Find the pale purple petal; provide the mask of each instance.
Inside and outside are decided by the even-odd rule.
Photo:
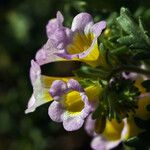
[[[26,114],[30,112],[32,112],[36,109],[35,108],[34,106],[36,101],[34,96],[33,93],[28,103],[27,109],[25,111]]]
[[[84,92],[82,92],[83,93],[80,93],[81,98],[82,98],[83,103],[84,101],[84,108],[81,112],[80,115],[82,118],[86,118],[89,114],[91,111],[91,106],[88,100],[88,98]]]
[[[40,75],[41,74],[41,70],[39,64],[38,66],[38,62],[37,64],[34,60],[31,60],[30,74],[30,77],[32,85],[34,85],[35,82]]]
[[[110,150],[118,146],[121,142],[121,140],[116,140],[118,141],[107,141],[106,144],[106,150]]]
[[[49,39],[45,45],[36,53],[36,61],[37,61],[39,65],[43,65],[48,63],[58,61],[63,59],[61,58],[54,53],[57,53],[59,50],[54,47],[51,40]]]
[[[138,74],[136,73],[132,73],[134,72],[129,73],[123,72],[122,75],[125,79],[135,80],[137,78]]]
[[[55,18],[56,19],[51,19],[48,23],[46,27],[46,30],[48,38],[52,35],[50,34],[53,34],[57,29],[58,28],[63,25],[61,24],[63,23],[61,23]]]
[[[64,18],[61,12],[59,10],[56,15],[57,19],[60,23],[63,23],[64,19]]]
[[[101,21],[95,24],[91,27],[91,32],[97,37],[101,34],[102,30],[106,28],[106,22],[105,21]]]
[[[84,119],[79,116],[81,115],[77,116],[73,117],[74,116],[69,117],[69,116],[70,115],[65,113],[63,117],[63,125],[65,130],[69,131],[73,131],[77,130],[82,127],[83,123],[84,123]]]
[[[30,101],[29,99],[29,104],[27,109],[26,112],[27,113],[33,112],[36,108],[42,105],[51,101],[52,101],[52,99],[49,93],[49,91],[50,83],[46,83],[45,80],[46,78],[50,78],[49,77],[41,75],[40,74],[34,83],[33,88],[33,97],[31,97]]]
[[[66,93],[68,89],[67,85],[64,81],[60,80],[55,80],[52,84],[49,91],[51,95],[54,99],[54,100],[58,100],[59,97],[62,96]]]
[[[92,136],[96,135],[96,134],[94,130],[95,122],[96,121],[92,119],[92,115],[89,115],[86,120],[85,123],[85,127],[84,125],[85,131],[86,131],[88,135]]]
[[[67,82],[67,85],[69,89],[81,92],[84,92],[83,88],[81,86],[77,80],[71,79]]]
[[[49,107],[48,112],[49,116],[53,121],[58,122],[62,122],[62,117],[61,117],[63,113],[64,110],[63,110],[62,106],[59,102],[53,101]]]
[[[54,47],[58,49],[62,49],[71,41],[72,37],[72,31],[68,28],[64,27],[62,24],[64,19],[62,14],[58,11],[56,16],[58,17],[54,19],[52,19],[50,20],[47,25],[46,28],[48,38],[50,39]]]
[[[62,28],[63,27],[62,24],[64,19],[62,14],[60,14],[62,13],[58,11],[56,17],[56,18],[50,20],[46,26],[46,30],[47,34],[48,37],[52,37],[50,36],[55,33],[55,32],[58,28]]]
[[[94,137],[91,143],[91,148],[94,150],[109,150],[113,148],[114,148],[119,145],[121,141],[120,140],[114,141],[107,141],[106,139],[99,135],[99,136]]]
[[[97,136],[95,137],[94,137],[91,143],[91,148],[94,150],[107,150],[106,147],[105,143],[106,141],[101,137],[103,136]]]
[[[87,24],[84,29],[84,33],[85,35],[90,33],[90,30],[91,28],[94,24],[94,22],[91,22]]]
[[[25,113],[30,113],[36,110],[36,108],[50,101],[51,100],[50,97],[48,97],[44,94],[48,93],[48,88],[47,90],[39,85],[38,87],[34,86],[36,87],[33,87],[37,89],[34,89],[33,95],[30,99],[28,103],[28,107],[25,111]]]
[[[74,17],[72,24],[71,30],[74,31],[78,30],[79,31],[84,31],[85,26],[90,23],[93,22],[93,19],[91,15],[85,12],[84,12],[82,13],[81,13]]]

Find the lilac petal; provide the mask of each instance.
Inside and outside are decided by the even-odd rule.
[[[26,109],[25,113],[29,113],[35,111],[35,109],[41,105],[42,105],[53,100],[48,91],[50,89],[47,87],[51,86],[47,84],[49,83],[45,83],[44,80],[47,77],[43,76],[40,75],[37,79],[33,86],[33,97],[31,97],[30,101],[29,99],[29,104],[27,110]]]
[[[73,131],[77,130],[82,127],[83,123],[84,123],[84,119],[83,119],[79,116],[81,115],[73,117],[69,117],[69,116],[70,115],[65,113],[63,119],[63,125],[65,130],[68,131]]]
[[[86,120],[84,128],[88,135],[92,136],[95,135],[94,127],[95,123],[95,120],[92,119],[92,115],[89,115]]]
[[[74,31],[78,30],[83,31],[84,31],[85,26],[90,23],[93,22],[93,19],[91,15],[87,13],[83,12],[84,13],[81,13],[74,17],[72,24],[71,30]]]
[[[105,21],[101,21],[95,24],[91,27],[91,32],[97,37],[101,34],[102,30],[106,28],[106,22]]]
[[[58,10],[57,14],[57,18],[53,19],[52,19],[49,21],[47,26],[46,27],[47,35],[48,37],[51,41],[54,47],[58,49],[62,49],[71,41],[72,37],[72,31],[68,28],[64,27],[62,24],[64,20],[63,16]]]
[[[127,74],[126,72],[123,72],[122,75],[125,79],[135,80],[137,78],[138,74],[136,73],[132,73],[132,72]]]
[[[30,77],[32,85],[34,85],[35,82],[40,75],[41,74],[41,70],[39,64],[38,66],[38,62],[37,64],[34,60],[31,60],[30,74]]]
[[[84,29],[84,34],[86,35],[90,33],[90,30],[91,28],[94,24],[94,22],[91,22],[87,24]]]
[[[63,27],[62,24],[64,19],[62,14],[60,14],[62,13],[58,11],[56,17],[58,18],[51,19],[48,23],[46,27],[47,36],[50,37],[51,37],[52,34],[56,32],[55,31],[59,28],[62,28]]]
[[[73,55],[68,53],[65,49],[64,49],[60,51],[56,53],[55,53],[58,57],[63,58],[69,60],[74,58],[78,56],[77,55]]]
[[[56,15],[57,16],[57,20],[61,23],[63,23],[64,19],[64,18],[61,12],[59,10]]]
[[[68,45],[71,40],[72,36],[71,38],[72,33],[71,35],[71,30],[66,28],[59,28],[54,32],[56,33],[50,34],[49,38],[52,42],[55,48],[58,48],[60,50],[64,48]]]
[[[61,26],[63,25],[55,18],[56,19],[51,19],[46,26],[46,31],[48,39],[51,35],[52,34]]]
[[[95,137],[94,137],[91,143],[91,148],[94,150],[108,150],[106,148],[105,141],[101,136],[97,136]]]
[[[54,103],[53,101],[49,107],[48,112],[49,116],[53,121],[58,122],[62,122],[62,117],[61,117],[63,113],[63,109],[61,104],[58,102],[54,101]]]
[[[84,92],[83,92],[81,93],[80,94],[81,98],[82,96],[82,100],[84,103],[84,109],[81,111],[80,115],[82,118],[86,118],[89,114],[91,111],[91,106],[88,100],[88,98]]]
[[[91,143],[91,146],[93,150],[109,150],[113,148],[114,148],[119,145],[121,141],[120,140],[116,141],[108,141],[101,136],[100,135],[95,137],[94,137]]]
[[[85,91],[83,89],[77,80],[71,79],[67,82],[67,85],[69,89],[81,92]]]
[[[36,53],[36,61],[37,61],[39,65],[43,65],[51,62],[58,61],[62,60],[62,58],[61,58],[54,53],[57,53],[59,50],[54,47],[51,40],[48,40],[46,44]]]
[[[64,93],[65,95],[65,93],[67,90],[67,86],[65,82],[61,80],[55,80],[52,84],[49,91],[51,95],[54,99],[55,100],[59,99],[56,97],[62,96]]]
[[[28,103],[27,109],[25,110],[25,114],[30,113],[28,112],[33,112],[35,109],[34,105],[36,101],[34,96],[33,93]]]
[[[106,144],[106,149],[109,150],[114,148],[118,146],[121,142],[121,140],[116,140],[118,141],[107,141]]]

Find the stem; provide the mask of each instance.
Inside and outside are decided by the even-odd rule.
[[[113,70],[110,76],[111,78],[114,74],[118,73],[123,72],[132,72],[145,75],[148,76],[150,76],[150,70],[142,69],[138,67],[132,66],[121,66],[123,67],[119,67]]]

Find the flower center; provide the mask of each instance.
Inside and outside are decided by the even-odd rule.
[[[84,102],[83,102],[79,92],[75,91],[71,91],[73,92],[68,93],[65,98],[64,103],[65,108],[66,106],[66,110],[72,113],[79,113],[83,110],[84,106]]]
[[[70,43],[67,47],[67,50],[69,54],[77,54],[82,52],[88,49],[91,45],[94,38],[94,36],[90,33],[86,34],[77,32],[78,33],[75,33],[72,41],[71,44]]]

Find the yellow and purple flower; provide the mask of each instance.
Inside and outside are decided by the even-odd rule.
[[[79,129],[83,124],[84,123],[84,119],[88,116],[91,111],[91,107],[89,103],[88,98],[84,90],[76,80],[72,79],[69,79],[67,83],[61,80],[56,80],[53,82],[49,91],[52,96],[54,100],[51,104],[49,108],[49,115],[52,120],[58,122],[63,122],[63,124],[64,128],[68,131],[71,131]]]
[[[48,39],[47,43],[37,52],[36,57],[36,61],[41,65],[52,62],[57,61],[68,60],[72,60],[81,61],[93,66],[99,66],[101,61],[100,56],[97,40],[100,35],[102,31],[102,30],[106,28],[106,23],[105,21],[101,21],[95,24],[91,15],[87,13],[81,13],[74,17],[72,24],[71,29],[64,27],[62,23],[63,23],[64,19],[61,13],[57,11],[57,15],[55,19],[50,20],[47,26],[46,25]]]
[[[68,61],[72,60],[81,61],[93,66],[98,66],[100,61],[100,57],[97,40],[102,31],[106,26],[106,21],[101,21],[95,24],[93,20],[91,15],[87,13],[81,13],[76,16],[73,20],[72,24],[71,29],[63,26],[64,19],[61,13],[57,12],[56,18],[50,20],[46,28],[48,39],[47,43],[36,53],[35,60],[31,60],[30,77],[33,88],[33,93],[28,103],[28,106],[25,113],[33,112],[36,108],[43,104],[48,102],[53,101],[49,108],[49,115],[51,119],[57,122],[63,122],[64,128],[69,131],[76,130],[80,128],[84,124],[84,119],[88,116],[92,109],[92,105],[94,105],[94,100],[100,92],[100,86],[95,87],[94,85],[88,87],[84,90],[78,82],[78,81],[73,78],[64,78],[50,77],[41,75],[41,70],[40,66],[49,63],[57,61]],[[91,99],[90,92],[95,90],[95,98],[94,95]]]
[[[33,59],[31,62],[30,75],[31,81],[33,88],[33,93],[28,103],[28,106],[25,112],[25,113],[29,113],[35,111],[36,108],[45,103],[53,101],[50,105],[48,112],[49,115],[52,120],[56,122],[63,122],[63,126],[67,131],[71,131],[79,129],[83,124],[85,119],[89,114],[92,110],[94,105],[98,99],[99,93],[100,95],[101,88],[97,83],[89,86],[84,89],[81,86],[78,81],[72,78],[66,78],[50,77],[42,75],[41,74],[41,69],[39,65]],[[91,92],[95,92],[91,98]]]

